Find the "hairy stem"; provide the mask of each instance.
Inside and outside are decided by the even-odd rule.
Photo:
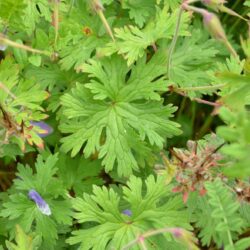
[[[194,91],[209,90],[219,89],[224,87],[228,85],[226,84],[219,84],[217,85],[212,85],[204,86],[190,87],[178,88],[174,88],[178,91]]]
[[[181,4],[179,11],[177,19],[177,22],[175,31],[174,36],[170,45],[168,54],[167,69],[167,77],[170,78],[170,72],[172,57],[177,41],[178,37],[178,35],[180,27],[181,19],[183,11],[182,5]]]
[[[114,42],[115,40],[115,39],[111,28],[108,23],[106,18],[102,10],[97,10],[97,14],[98,14],[106,30],[106,31],[109,35]]]
[[[35,49],[26,45],[20,44],[16,42],[10,40],[6,38],[1,34],[0,35],[0,42],[1,42],[6,45],[17,48],[31,52],[36,54],[40,54],[45,55],[49,57],[50,57],[54,54],[48,51],[45,51],[37,49]]]
[[[2,89],[15,100],[16,98],[16,96],[4,85],[1,81],[0,83],[0,89]]]
[[[191,240],[186,238],[186,234],[189,233],[189,232],[184,229],[180,228],[171,228],[168,227],[159,229],[153,230],[151,230],[140,235],[134,240],[128,243],[128,244],[121,248],[121,250],[127,250],[131,248],[134,245],[138,243],[140,243],[140,244],[145,241],[145,239],[159,234],[166,233],[170,233],[176,238],[183,238],[183,242],[184,241],[187,243],[189,240],[191,244]],[[194,243],[192,241],[192,246],[189,244],[191,247],[190,249],[199,249],[197,248],[196,248]],[[142,248],[143,250],[148,248]],[[141,245],[142,247],[146,246]]]
[[[55,30],[55,32],[54,47],[56,48],[58,38],[59,26],[59,10],[60,0],[54,0],[54,11],[53,16],[54,20],[53,21],[55,22],[53,22]]]
[[[198,98],[193,98],[191,99],[199,103],[204,104],[205,104],[216,107],[220,107],[222,105],[219,103],[213,102],[205,100]],[[181,91],[175,89],[171,89],[171,91],[176,93],[182,96],[187,97],[187,94]]]

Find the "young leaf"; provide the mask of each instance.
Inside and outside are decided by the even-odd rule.
[[[18,225],[16,227],[16,238],[15,236],[16,243],[17,245],[9,241],[6,241],[6,245],[8,249],[9,250],[35,250],[39,249],[40,243],[40,238],[39,236],[33,237],[30,235],[26,235],[22,228]]]

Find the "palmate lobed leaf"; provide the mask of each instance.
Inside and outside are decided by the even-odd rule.
[[[72,90],[72,94],[66,94],[61,98],[64,114],[69,120],[61,123],[61,130],[65,133],[69,133],[73,134],[62,139],[63,144],[62,149],[65,151],[71,151],[73,156],[77,154],[85,143],[84,153],[88,157],[97,150],[99,151],[99,158],[103,158],[102,162],[105,167],[106,171],[111,171],[117,163],[117,170],[119,175],[129,175],[133,169],[138,170],[138,165],[136,159],[136,155],[142,155],[146,156],[150,150],[150,146],[156,146],[160,149],[162,148],[166,137],[171,137],[180,133],[180,131],[177,124],[169,120],[173,113],[176,109],[170,105],[163,106],[158,91],[164,91],[166,87],[166,82],[163,75],[166,70],[164,55],[158,53],[147,64],[144,58],[140,59],[135,66],[128,68],[125,61],[119,57],[112,57],[112,60],[106,58],[101,62],[97,62],[92,60],[87,64],[82,65],[82,69],[86,72],[90,74],[91,79],[89,83],[85,84],[77,84],[76,88]],[[158,64],[154,63],[158,60]]]
[[[66,190],[63,186],[61,181],[55,176],[57,169],[55,165],[57,161],[57,155],[51,155],[45,160],[39,155],[35,168],[37,173],[33,173],[32,169],[28,166],[19,165],[17,175],[19,179],[15,179],[13,189],[14,193],[10,195],[8,199],[3,203],[3,207],[1,211],[1,216],[9,219],[8,228],[12,236],[14,233],[14,225],[19,224],[25,232],[35,231],[36,235],[41,235],[43,241],[42,244],[42,249],[54,249],[54,246],[58,237],[58,229],[63,225],[71,225],[71,210],[70,201],[65,199]],[[28,192],[31,190],[36,190],[42,197],[49,206],[51,210],[51,214],[50,216],[43,214],[34,201],[32,201],[28,196]]]
[[[155,16],[147,24],[143,29],[140,29],[136,26],[130,25],[119,28],[114,28],[116,40],[117,41],[108,43],[104,47],[100,49],[100,53],[106,55],[110,55],[116,52],[123,55],[126,60],[128,65],[132,65],[136,60],[142,57],[145,53],[145,49],[149,46],[151,46],[161,39],[170,39],[173,37],[175,30],[175,24],[177,19],[178,11],[172,12],[174,13],[169,13],[167,8],[161,9],[157,7]],[[185,36],[189,34],[187,30],[187,25],[189,18],[185,12],[182,17],[180,25],[179,36]]]
[[[82,195],[83,192],[91,192],[93,184],[98,185],[102,185],[104,182],[100,175],[102,170],[101,161],[99,160],[89,160],[84,158],[84,156],[77,156],[72,159],[69,155],[60,153],[56,166],[58,166],[58,174],[59,178],[63,181],[63,185],[68,189],[72,189],[76,195]]]
[[[112,189],[108,189],[105,187],[100,187],[94,186],[93,191],[93,195],[84,194],[83,198],[76,198],[73,202],[73,206],[76,211],[74,216],[79,223],[96,222],[96,225],[87,229],[81,229],[77,231],[73,231],[73,236],[68,239],[68,244],[75,244],[80,243],[80,249],[120,249],[139,235],[146,231],[164,227],[170,227],[177,226],[189,229],[192,229],[187,222],[187,215],[180,197],[169,198],[162,204],[161,200],[171,195],[170,190],[164,185],[164,178],[155,179],[151,174],[145,181],[146,191],[145,193],[144,184],[140,178],[132,176],[127,183],[127,187],[123,187],[123,196],[119,195]],[[159,248],[157,249],[167,249],[168,243],[173,242],[177,244],[173,238],[168,234],[148,238],[144,243],[149,247],[151,243]],[[125,214],[121,211],[120,204],[122,199],[127,200],[127,207],[131,212],[131,216]],[[140,249],[136,245],[133,249]]]
[[[172,86],[173,83],[177,85],[182,88],[206,86],[211,84],[211,78],[213,78],[215,68],[214,64],[216,57],[219,53],[219,49],[217,44],[215,40],[209,39],[206,33],[204,34],[201,29],[195,28],[197,27],[192,27],[190,31],[191,35],[183,38],[179,38],[174,52],[170,66],[170,71],[168,74],[169,78],[169,82]],[[204,90],[193,92],[189,90],[188,95],[192,97],[203,94],[210,93],[213,91]]]
[[[134,1],[129,0],[125,0],[123,1],[122,2],[122,8],[127,9],[129,13],[130,19],[134,19],[135,23],[140,27],[144,27],[143,26],[148,19],[155,13],[155,0],[149,0],[146,2],[142,0]]]

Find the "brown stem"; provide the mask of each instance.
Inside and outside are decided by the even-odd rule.
[[[193,98],[192,100],[196,101],[197,102],[202,104],[206,104],[214,107],[220,107],[221,105],[220,103],[214,102],[209,101],[201,99],[202,98]],[[189,96],[184,92],[180,91],[179,90],[174,88],[173,86],[169,86],[169,91],[174,92],[182,96],[187,97]]]

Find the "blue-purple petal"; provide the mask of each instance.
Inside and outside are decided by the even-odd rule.
[[[130,217],[132,216],[132,211],[128,209],[126,209],[122,211],[122,213]]]
[[[49,216],[50,214],[51,216],[51,211],[49,206],[43,199],[38,192],[37,192],[33,189],[31,190],[30,190],[28,194],[29,198],[35,202],[38,208],[41,212],[42,213]]]
[[[40,129],[44,131],[45,132],[41,132],[37,134],[42,138],[47,136],[53,132],[53,128],[48,125],[47,123],[43,122],[39,122],[31,121],[30,124],[34,126],[39,127]]]

